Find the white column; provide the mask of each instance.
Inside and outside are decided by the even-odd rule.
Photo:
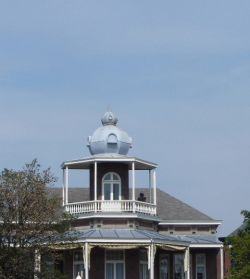
[[[151,250],[150,253],[150,264],[151,262],[150,267],[150,279],[154,279],[154,259],[155,255],[154,250],[154,246],[152,243],[150,249]]]
[[[149,171],[149,201],[151,204],[152,200],[152,173],[150,169]]]
[[[62,193],[62,204],[64,207],[65,203],[65,171],[63,168],[63,178]]]
[[[38,279],[39,276],[37,276],[37,272],[38,274],[41,270],[41,256],[39,251],[37,250],[35,250],[35,256],[34,254],[35,259],[34,266],[34,279]]]
[[[88,244],[89,243],[85,242],[85,248],[84,246],[85,254],[85,279],[89,279],[89,265],[88,250]]]
[[[157,204],[156,195],[156,171],[157,170],[153,169],[153,194],[154,200],[153,201],[155,206]]]
[[[95,212],[97,212],[97,162],[95,162],[94,165],[94,194],[95,208]]]
[[[220,274],[221,272],[221,277],[219,278],[223,279],[224,277],[224,254],[223,245],[220,249],[220,272],[221,270]]]
[[[135,212],[135,164],[136,163],[132,162],[132,192],[133,208],[133,212]]]
[[[136,163],[132,162],[132,200],[135,200],[135,164]]]
[[[68,166],[66,166],[65,173],[65,192],[66,190],[65,197],[65,203],[68,204],[68,175],[69,177],[68,170]]]
[[[185,276],[186,279],[190,279],[190,257],[189,259],[190,254],[189,247],[187,247],[185,251],[184,264],[184,270],[186,275]]]

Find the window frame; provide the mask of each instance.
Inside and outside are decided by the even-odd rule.
[[[140,250],[139,253],[140,253],[139,256],[139,278],[142,279],[149,279],[150,277],[150,276],[148,268],[148,258],[147,251],[145,250]],[[142,267],[142,278],[141,275],[141,265]],[[144,257],[145,259],[142,258]]]
[[[184,254],[180,253],[177,253],[173,254],[173,278],[175,279],[175,270],[176,262],[175,258],[178,256],[181,256],[183,259],[182,269],[181,278],[179,279],[183,279],[185,278],[184,269]]]
[[[159,279],[163,279],[161,277],[161,268],[160,270],[161,266],[161,260],[166,258],[167,260],[167,269],[168,273],[167,275],[167,279],[170,279],[170,255],[168,254],[164,254],[162,252],[159,256]]]
[[[115,172],[108,172],[104,174],[102,178],[102,200],[108,201],[112,201],[121,200],[121,178],[119,174]],[[105,183],[110,184],[110,199],[105,199]],[[119,190],[119,195],[118,199],[114,199],[114,184],[118,184]],[[105,180],[105,177],[108,175],[112,176],[111,177],[111,179],[107,180]],[[114,180],[113,178],[115,174],[119,179],[120,180]]]
[[[77,277],[77,273],[75,277],[75,266],[78,265],[83,265],[83,272],[82,276],[80,273],[80,276],[84,279],[85,277],[85,269],[83,257],[83,253],[82,256],[82,260],[75,260],[75,254],[78,253],[82,253],[80,252],[84,253],[82,251],[78,250],[77,251],[73,251],[73,279],[75,279]]]
[[[204,278],[201,279],[206,279],[207,275],[206,277],[206,254],[204,253],[198,253],[196,254],[195,255],[195,278],[198,279],[197,272],[197,268],[199,267],[203,267],[204,269]],[[198,256],[202,256],[203,258],[203,263],[201,264],[199,263],[198,265],[197,260]]]
[[[121,263],[123,264],[123,279],[125,279],[125,273],[126,275],[125,268],[126,267],[125,260],[125,250],[123,250],[105,249],[105,279],[107,279],[106,273],[107,271],[107,265],[108,263],[113,265],[114,269],[114,278],[112,279],[118,279],[120,278],[116,278],[116,264]],[[120,259],[114,260],[108,260],[107,257],[107,252],[109,251],[118,251],[122,252],[123,258],[121,261]]]

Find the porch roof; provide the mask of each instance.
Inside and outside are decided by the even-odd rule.
[[[147,244],[151,243],[158,244],[167,244],[179,246],[202,245],[221,245],[216,236],[201,236],[197,235],[193,236],[181,235],[164,235],[154,231],[143,230],[137,229],[110,229],[96,228],[94,229],[88,229],[73,231],[68,232],[64,235],[63,240],[71,239],[75,242],[81,242],[120,243],[136,243]]]
[[[129,157],[124,155],[114,154],[100,154],[94,156],[68,161],[63,162],[61,166],[63,170],[67,167],[69,169],[89,169],[91,165],[92,165],[96,162],[103,163],[122,163],[128,165],[128,166],[131,171],[132,167],[133,162],[135,166],[135,170],[149,170],[157,168],[157,164],[141,159],[134,157]]]

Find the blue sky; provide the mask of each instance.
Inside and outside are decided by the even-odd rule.
[[[16,169],[35,158],[45,167],[51,166],[61,185],[61,172],[60,165],[63,161],[87,156],[86,139],[100,124],[100,118],[109,106],[118,115],[120,127],[126,130],[133,139],[133,147],[130,154],[158,163],[158,186],[169,193],[215,218],[224,220],[220,234],[227,234],[241,224],[240,209],[249,209],[250,183],[250,131],[249,127],[250,113],[250,43],[249,29],[250,21],[250,5],[249,1],[124,1],[68,1],[58,0],[42,1],[0,1],[0,170],[6,167]]]

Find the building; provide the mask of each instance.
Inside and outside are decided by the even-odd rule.
[[[67,238],[60,247],[63,258],[60,268],[69,279],[81,278],[88,279],[203,279],[223,279],[223,244],[217,239],[216,231],[221,222],[211,218],[201,212],[158,189],[156,183],[156,164],[148,161],[127,155],[132,144],[132,140],[125,131],[117,127],[117,117],[111,112],[106,112],[102,119],[102,126],[96,129],[92,136],[88,138],[88,146],[91,156],[83,159],[67,161],[62,164],[64,183],[62,195],[64,209],[77,217],[73,231],[67,233],[67,236],[74,236],[74,245],[67,245]],[[69,184],[69,174],[74,170],[87,171],[89,175],[89,187],[84,189],[78,188],[72,188]],[[144,188],[137,188],[136,176],[139,171],[147,172],[148,178],[148,185]]]

